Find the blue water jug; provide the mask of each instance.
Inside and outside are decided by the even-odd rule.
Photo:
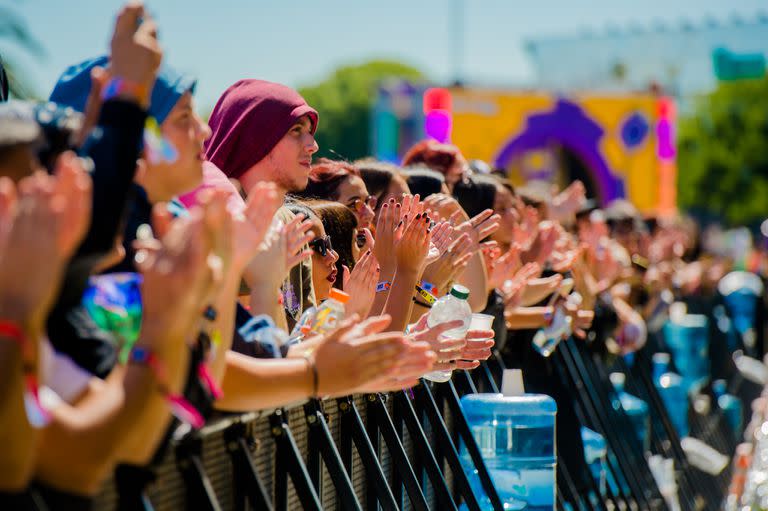
[[[741,271],[734,271],[722,278],[718,284],[718,290],[723,297],[729,315],[732,320],[734,330],[743,340],[745,346],[749,349],[753,348],[756,339],[755,324],[754,326],[756,308],[764,290],[762,279],[753,273]]]
[[[581,435],[584,446],[584,452],[585,460],[602,497],[606,497],[606,471],[607,445],[603,436],[596,432],[586,427],[581,427]]]
[[[670,355],[666,353],[656,353],[653,357],[653,382],[661,397],[673,425],[681,438],[688,436],[689,432],[688,413],[688,399],[687,390],[680,375],[669,371]]]
[[[555,429],[556,403],[550,396],[535,394],[525,394],[514,396],[506,396],[502,394],[471,394],[462,397],[461,404],[473,435],[492,478],[495,487],[506,509],[525,509],[529,511],[552,510],[555,504],[556,486],[555,480],[556,464]],[[482,509],[491,509],[489,500],[479,487],[479,479],[465,446],[461,445],[460,454],[463,466],[481,503]]]
[[[610,374],[610,379],[617,393],[619,400],[613,403],[614,409],[622,408],[627,416],[632,426],[636,436],[644,452],[650,448],[650,418],[648,406],[646,402],[624,391],[625,381],[626,377],[624,373],[616,372]]]
[[[702,385],[709,377],[709,343],[708,320],[706,316],[694,314],[685,314],[666,323],[663,330],[665,342],[672,355],[677,369],[683,381],[687,392],[693,387]]]
[[[730,427],[735,438],[738,438],[742,431],[743,419],[743,407],[740,399],[733,395],[727,393],[727,385],[725,380],[715,380],[712,385],[713,391],[717,399],[718,405],[723,412],[724,416]]]

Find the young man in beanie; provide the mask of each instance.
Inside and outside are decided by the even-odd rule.
[[[244,202],[229,179],[238,180],[243,190],[249,191],[260,181],[275,183],[282,198],[289,193],[303,190],[307,185],[313,154],[319,149],[314,137],[318,122],[318,114],[296,91],[284,85],[260,80],[246,79],[237,82],[227,89],[218,101],[209,119],[212,134],[206,143],[206,162],[204,166],[204,188],[227,189],[230,193],[230,209],[241,212]],[[314,305],[315,299],[312,285],[311,264],[306,261],[291,268],[289,277],[282,285],[282,300],[288,326],[292,326],[304,310]],[[246,273],[247,284],[255,291],[274,288],[274,276],[263,270],[263,266],[254,261]],[[276,216],[286,224],[294,217],[286,208],[281,208]],[[193,204],[197,190],[180,198],[185,205]],[[283,323],[279,313],[275,313],[274,318],[278,324]]]

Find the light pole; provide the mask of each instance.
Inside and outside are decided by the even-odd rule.
[[[462,83],[464,36],[464,0],[448,0],[451,2],[450,11],[449,37],[450,39],[451,57],[453,69],[453,77],[454,85],[458,85]]]

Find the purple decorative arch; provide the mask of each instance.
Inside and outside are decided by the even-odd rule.
[[[578,105],[560,97],[553,110],[529,116],[524,130],[505,144],[495,158],[495,165],[505,169],[514,157],[527,151],[539,149],[545,147],[551,142],[557,142],[571,151],[580,158],[591,175],[596,186],[600,202],[604,205],[615,199],[625,197],[623,182],[613,175],[599,150],[599,142],[604,133],[603,128],[588,116],[584,112]]]

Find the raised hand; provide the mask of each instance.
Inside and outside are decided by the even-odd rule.
[[[59,286],[65,264],[82,238],[89,220],[91,194],[90,179],[82,174],[82,170],[73,167],[56,177],[49,176],[41,172],[21,180],[16,190],[12,181],[5,177],[0,178],[0,282],[0,317],[15,321],[25,329],[41,330]],[[80,201],[88,204],[76,204],[72,201]]]
[[[310,230],[312,226],[312,221],[304,219],[304,215],[298,215],[285,225],[273,219],[271,228],[263,240],[261,250],[250,262],[247,267],[244,275],[249,285],[268,285],[276,289],[287,277],[292,267],[311,256],[311,250],[302,250],[303,246],[311,240],[313,236]]]
[[[462,223],[456,227],[456,232],[468,235],[473,246],[473,251],[479,250],[481,241],[495,232],[500,227],[500,215],[492,213],[494,211],[489,209],[484,211],[472,218]]]
[[[434,370],[447,370],[456,368],[455,361],[460,357],[461,351],[467,342],[464,338],[458,339],[445,339],[441,338],[442,334],[450,330],[461,326],[461,320],[456,320],[440,324],[434,327],[429,327],[427,322],[428,314],[424,314],[412,329],[409,335],[414,341],[428,343],[437,356],[434,366]]]
[[[339,328],[320,341],[312,356],[318,373],[318,396],[338,396],[347,395],[354,390],[380,378],[387,378],[395,373],[401,357],[408,348],[408,343],[402,334],[394,332],[388,333],[380,333],[389,325],[390,319],[387,315],[371,318],[361,323],[358,316],[354,315],[344,321]]]
[[[244,212],[234,217],[234,250],[233,267],[235,271],[242,272],[262,248],[262,243],[269,229],[273,217],[282,204],[275,185],[269,182],[260,182],[250,190]]]
[[[390,199],[389,201],[383,204],[380,210],[376,228],[376,242],[374,248],[374,253],[381,266],[382,274],[390,276],[395,270],[397,263],[396,255],[394,250],[395,242],[395,231],[400,221],[400,213],[402,208],[400,204],[396,203],[394,199]]]
[[[586,200],[586,189],[581,181],[576,180],[559,194],[552,198],[551,211],[555,219],[562,220],[568,219],[572,215],[576,213]]]
[[[450,243],[446,249],[442,251],[440,255],[436,261],[427,265],[423,273],[423,279],[435,285],[439,291],[447,291],[449,283],[456,280],[464,271],[472,256],[472,245],[468,234],[461,234],[457,239]]]
[[[162,343],[164,339],[188,339],[196,326],[202,310],[209,302],[216,284],[210,256],[214,248],[212,238],[207,232],[202,210],[193,207],[188,218],[179,218],[168,225],[167,220],[168,214],[164,204],[157,204],[153,211],[157,231],[160,237],[154,244],[156,249],[136,251],[136,266],[144,277],[142,285],[143,315],[142,330],[145,337],[149,331],[158,335],[152,335],[153,343]]]
[[[517,271],[513,277],[503,282],[501,289],[504,295],[505,308],[514,308],[522,304],[525,291],[530,281],[538,276],[541,272],[541,266],[537,263],[528,263]]]
[[[411,220],[405,228],[401,224],[402,235],[395,249],[398,269],[403,269],[421,272],[430,247],[431,236],[430,219],[426,214],[419,213]]]
[[[366,318],[369,314],[375,297],[377,284],[380,271],[380,267],[373,253],[368,249],[359,260],[351,272],[344,265],[343,274],[343,283],[344,289],[353,299],[347,304],[347,314],[356,314],[362,318]]]
[[[139,2],[132,2],[123,7],[116,20],[111,42],[110,65],[110,72],[113,77],[129,81],[143,88],[142,97],[134,98],[143,103],[144,108],[149,106],[150,93],[162,60],[163,54],[157,39],[157,27],[154,21],[145,10],[143,4]]]
[[[517,272],[523,267],[520,258],[519,250],[513,246],[504,254],[493,260],[489,268],[489,273],[488,277],[489,283],[489,287],[494,288],[501,288],[505,281],[512,279]]]
[[[491,351],[495,343],[493,330],[471,330],[467,332],[466,343],[460,354],[460,359],[456,361],[456,369],[472,370],[479,366],[481,360],[487,360],[491,355]]]

